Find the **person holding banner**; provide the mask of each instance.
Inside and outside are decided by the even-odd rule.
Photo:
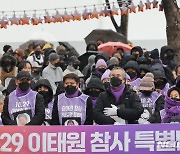
[[[74,121],[74,124],[79,125],[92,125],[93,123],[93,111],[92,102],[88,95],[83,94],[79,89],[79,85],[80,81],[79,77],[75,74],[73,73],[69,73],[63,77],[63,79],[65,91],[64,93],[58,95],[56,99],[55,97],[54,107],[53,105],[52,121],[51,124],[54,125],[64,125],[68,124],[68,121]]]
[[[101,93],[98,98],[96,104],[94,108],[94,119],[97,124],[102,125],[111,125],[127,124],[125,123],[132,124],[137,123],[137,121],[140,117],[143,112],[143,108],[140,99],[137,94],[133,91],[125,84],[126,76],[124,69],[117,67],[112,70],[110,74],[110,87],[106,91]]]
[[[32,79],[30,74],[26,71],[20,71],[17,76],[16,78],[16,82],[17,88],[7,96],[6,97],[4,101],[4,105],[3,110],[1,117],[2,119],[2,123],[5,125],[42,125],[43,121],[44,121],[45,115],[44,100],[42,96],[36,92],[32,90],[31,91],[30,85],[31,79]]]

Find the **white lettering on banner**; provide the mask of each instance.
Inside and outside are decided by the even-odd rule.
[[[52,138],[57,136],[57,133],[52,133],[48,134],[48,139],[47,137],[48,141],[47,144],[48,144],[47,148],[48,146],[48,152],[57,152],[57,148],[53,148],[52,146],[57,144],[56,140],[52,140],[54,139]]]
[[[3,143],[5,144],[1,144],[0,147],[0,151],[4,152],[19,152],[21,149],[23,145],[24,139],[22,134],[18,133],[11,134],[13,135],[11,137],[11,135],[7,133],[4,133],[0,135],[0,140],[4,140],[6,138],[8,139]],[[12,148],[8,148],[8,147],[12,142],[12,145],[16,146],[16,149],[13,151]]]
[[[135,134],[135,147],[138,148],[149,148],[150,151],[154,151],[154,143],[155,145],[154,136],[154,132],[152,131],[136,131]]]
[[[40,135],[36,133],[33,133],[29,135],[28,140],[28,146],[30,151],[33,152],[38,152],[40,149]],[[33,142],[35,145],[35,147],[33,147]],[[34,137],[34,141],[33,139]]]
[[[18,109],[13,109],[11,110],[11,114],[22,111],[27,110],[29,110],[29,108],[16,108]]]
[[[91,152],[109,152],[113,150],[117,147],[119,148],[119,151],[123,151],[123,148],[125,152],[128,152],[129,150],[129,144],[131,141],[129,138],[129,132],[124,132],[124,149],[123,146],[122,142],[119,139],[119,135],[118,133],[120,132],[114,132],[113,137],[113,141],[112,145],[109,145],[109,142],[111,138],[112,140],[111,134],[110,136],[109,132],[99,133],[100,132],[96,132],[92,134],[91,135],[92,139],[93,138],[91,141]]]
[[[155,134],[155,138],[157,146],[155,147],[157,148],[156,151],[180,151],[180,131],[176,131],[172,130],[171,131],[167,132],[169,131],[162,131],[164,132],[156,131]]]

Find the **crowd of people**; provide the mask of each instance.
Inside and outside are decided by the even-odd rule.
[[[21,126],[28,125],[111,125],[138,124],[167,123],[180,123],[180,67],[174,61],[174,52],[172,48],[168,46],[162,46],[160,52],[157,48],[150,51],[145,51],[139,46],[134,46],[130,52],[125,51],[120,47],[109,56],[107,52],[98,51],[98,47],[101,43],[92,41],[87,46],[86,51],[88,60],[84,62],[80,61],[79,57],[76,53],[72,52],[62,45],[58,46],[55,50],[53,45],[49,43],[43,44],[31,43],[26,50],[18,49],[14,50],[10,45],[6,45],[2,48],[4,52],[0,61],[0,108],[1,120],[0,125],[17,125]]]

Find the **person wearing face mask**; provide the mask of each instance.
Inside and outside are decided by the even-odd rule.
[[[92,125],[93,123],[93,111],[92,102],[88,95],[83,94],[79,89],[80,80],[78,76],[76,74],[72,73],[71,73],[64,76],[63,79],[65,91],[64,93],[58,95],[55,101],[53,109],[53,113],[51,125],[64,125],[67,121],[68,120],[76,120],[76,122],[80,125]]]
[[[40,44],[35,44],[33,47],[33,52],[34,50],[33,54],[26,59],[28,61],[31,63],[32,67],[35,67],[42,68],[44,61],[44,54],[43,56]]]
[[[10,54],[6,52],[2,57],[0,61],[0,67],[1,65],[0,72],[0,77],[2,84],[6,89],[8,85],[10,80],[16,76],[17,74],[17,69],[16,64],[17,62],[15,58]]]
[[[107,69],[104,73],[101,78],[101,80],[104,85],[105,89],[108,89],[110,85],[110,74],[111,70]]]
[[[145,75],[146,73],[150,72],[150,67],[146,64],[141,64],[139,65],[140,73],[140,78],[142,79]]]
[[[143,51],[141,47],[140,46],[136,46],[132,48],[131,51],[131,56],[132,54],[135,58],[136,59],[142,56],[143,55]]]
[[[95,65],[95,69],[92,73],[91,79],[92,78],[99,78],[100,79],[103,74],[106,70],[107,69],[107,65],[105,61],[103,59],[99,59]]]
[[[31,89],[30,86],[31,75],[26,71],[22,71],[17,74],[16,79],[17,88],[8,96],[7,95],[4,101],[4,103],[3,112],[1,116],[3,124],[6,125],[18,125],[19,121],[18,120],[19,115],[26,115],[26,117],[27,119],[25,124],[23,125],[40,125],[43,123],[45,115],[44,112],[45,108],[44,107],[44,100],[42,96],[36,92]]]
[[[114,67],[119,67],[119,60],[115,57],[111,57],[109,61],[108,62],[108,67],[111,71]]]
[[[73,73],[77,75],[79,75],[77,76],[83,78],[84,76],[79,69],[80,62],[76,56],[71,56],[68,61],[68,65],[66,70],[63,72],[63,76],[67,75],[65,74]]]
[[[124,68],[126,72],[130,77],[131,79],[130,84],[133,90],[138,92],[139,90],[140,83],[141,79],[139,77],[139,72],[140,72],[138,63],[135,61],[130,61],[128,62],[127,62],[125,66],[124,67]]]
[[[97,124],[102,125],[108,125],[125,124],[127,123],[132,124],[137,123],[137,121],[140,117],[140,116],[143,112],[143,108],[139,98],[137,94],[133,91],[125,84],[126,76],[124,69],[120,68],[115,68],[111,71],[110,76],[110,88],[104,92],[101,93],[98,98],[96,104],[94,108],[94,119]]]
[[[162,48],[161,46],[160,56],[162,63],[171,69],[172,72],[174,72],[176,67],[177,67],[176,63],[174,61],[174,50],[169,46],[163,46]]]
[[[164,112],[162,116],[162,123],[180,123],[180,89],[174,86],[172,87],[168,90],[166,97],[165,95],[165,103],[163,112]]]
[[[50,125],[50,122],[52,118],[52,111],[54,103],[53,93],[50,83],[47,79],[42,79],[38,81],[37,81],[34,87],[35,92],[36,91],[43,96],[45,109],[45,118],[44,125]]]
[[[48,80],[50,83],[53,91],[53,95],[55,95],[57,87],[59,83],[59,82],[63,80],[63,72],[61,68],[60,66],[59,68],[59,55],[56,53],[51,53],[49,57],[49,63],[47,67],[46,66],[42,72],[42,76],[43,78]]]
[[[86,94],[91,98],[93,107],[95,106],[97,99],[100,93],[104,91],[105,89],[104,85],[103,84],[100,79],[96,78],[92,78],[89,82],[84,92]]]
[[[144,109],[148,109],[150,112],[151,113],[149,117],[144,117],[148,114],[142,114],[139,120],[137,121],[141,124],[154,123],[161,123],[160,110],[162,110],[164,106],[164,99],[163,95],[162,95],[155,91],[154,80],[154,75],[151,73],[146,73],[146,74],[142,79],[140,85],[140,93],[139,91],[138,95],[141,100],[142,105]]]
[[[155,86],[155,90],[160,93],[164,96],[166,95],[168,90],[170,87],[170,85],[167,81],[167,79],[165,75],[164,71],[157,70],[152,72],[154,76],[155,81],[154,82]]]
[[[22,71],[26,71],[30,73],[30,75],[32,71],[32,67],[30,62],[28,61],[22,61],[18,66],[18,72]],[[15,90],[17,86],[15,82],[16,81],[16,77],[13,77],[10,81],[7,87],[6,91],[6,95],[8,95],[13,91]],[[35,83],[32,79],[30,82],[30,86],[32,89]]]

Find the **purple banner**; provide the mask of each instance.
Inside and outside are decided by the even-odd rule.
[[[0,153],[11,153],[15,152],[22,153],[39,153],[37,154],[46,153],[95,153],[115,153],[113,154],[122,153],[134,154],[163,153],[163,154],[170,153],[180,153],[180,124],[149,124],[147,125],[136,125],[106,126],[41,126],[2,126],[0,130]]]

